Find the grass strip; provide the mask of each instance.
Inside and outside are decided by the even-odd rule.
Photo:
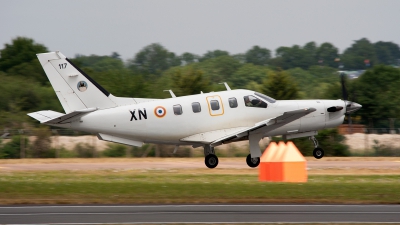
[[[310,175],[308,183],[281,183],[259,182],[257,175],[241,174],[178,174],[168,171],[154,171],[100,171],[86,172],[64,171],[38,172],[20,172],[2,173],[0,179],[0,204],[131,204],[158,203],[162,204],[175,203],[274,203],[278,202],[289,203],[339,203],[376,204],[400,204],[400,175]]]

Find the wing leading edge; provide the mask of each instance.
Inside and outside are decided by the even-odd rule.
[[[259,141],[264,135],[264,134],[287,124],[316,111],[316,108],[305,108],[297,110],[285,112],[281,115],[277,117],[262,121],[256,124],[252,127],[241,130],[233,134],[228,135],[218,139],[210,143],[211,146],[214,147],[222,144],[240,140],[245,139],[248,137],[250,141],[250,148],[252,148],[251,136],[259,138],[257,141],[257,146]]]

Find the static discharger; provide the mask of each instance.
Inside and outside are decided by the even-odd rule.
[[[307,178],[306,161],[304,157],[293,143],[289,141],[286,145],[283,141],[278,144],[272,141],[264,152],[260,159],[259,174],[259,181],[284,182],[307,182]]]

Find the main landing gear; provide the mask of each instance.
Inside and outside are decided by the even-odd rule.
[[[313,156],[317,159],[321,159],[324,155],[324,151],[321,147],[320,149],[317,139],[313,136],[312,136],[308,138],[312,141],[313,141],[315,149],[313,151]]]
[[[246,158],[246,162],[248,166],[253,168],[257,167],[260,163],[260,157],[252,158],[251,159],[251,154],[249,154]]]
[[[214,147],[213,147],[206,145],[204,147],[205,164],[207,167],[212,169],[213,168],[217,167],[219,161],[217,155],[216,157],[215,152]],[[260,163],[260,157],[251,158],[251,154],[249,154],[246,158],[246,162],[248,166],[253,168],[258,167],[258,166]]]
[[[205,145],[204,147],[205,163],[208,168],[215,168],[218,164],[218,158],[215,154],[215,152],[214,147],[208,146],[210,145]]]

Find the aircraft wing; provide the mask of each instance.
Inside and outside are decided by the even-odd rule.
[[[305,108],[297,110],[285,112],[281,115],[277,117],[262,121],[256,124],[252,127],[244,129],[218,139],[210,143],[211,146],[217,146],[222,144],[244,139],[249,136],[250,133],[266,133],[273,130],[283,126],[302,117],[317,110],[314,108]]]
[[[54,111],[49,110],[41,111],[30,113],[27,115],[45,124],[63,124],[71,122],[78,119],[85,114],[88,113],[92,112],[97,110],[97,108],[90,108],[86,109],[78,110],[68,113],[68,114],[59,113]]]

